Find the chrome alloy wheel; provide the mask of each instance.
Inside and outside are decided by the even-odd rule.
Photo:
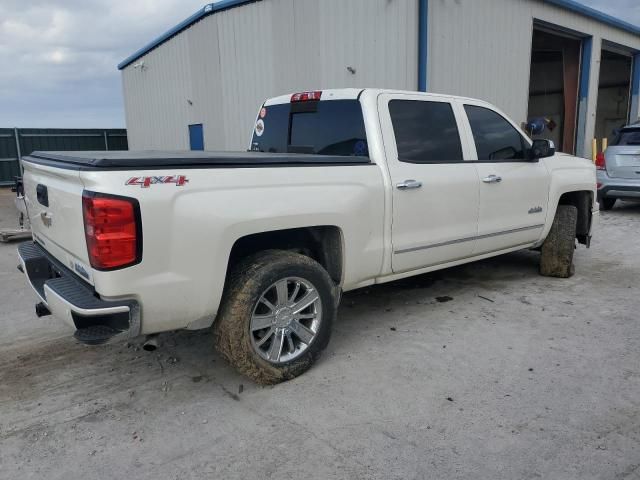
[[[252,345],[255,350],[262,358],[271,363],[278,364],[288,362],[297,358],[309,347],[317,335],[322,319],[322,301],[316,288],[309,281],[296,277],[287,277],[276,282],[267,288],[261,295],[254,308],[250,324],[250,336]]]

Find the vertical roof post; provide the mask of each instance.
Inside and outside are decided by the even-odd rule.
[[[17,127],[14,127],[14,137],[17,156],[19,166],[20,170],[20,175],[23,176],[24,174],[21,156],[22,158],[22,156],[20,144],[20,136],[19,131]]]
[[[586,151],[586,127],[589,102],[589,93],[591,69],[591,62],[593,43],[593,37],[587,37],[582,40],[582,49],[578,95],[578,113],[576,143],[576,155],[580,157],[585,157]]]
[[[639,120],[640,114],[640,53],[634,54],[633,63],[632,81],[631,92],[630,117],[631,124]]]
[[[419,24],[418,33],[418,91],[427,92],[428,82],[427,74],[428,46],[428,0],[419,0],[418,13]]]

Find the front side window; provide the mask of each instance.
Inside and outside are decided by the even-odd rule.
[[[526,145],[522,137],[519,133],[509,122],[496,112],[486,108],[470,105],[465,105],[465,109],[470,123],[477,151],[478,160],[491,161],[521,160],[526,158]]]
[[[463,156],[460,138],[455,117],[451,105],[446,102],[438,102],[411,100],[390,100],[389,109],[397,146],[399,160],[404,162],[417,163],[436,163],[463,162]]]

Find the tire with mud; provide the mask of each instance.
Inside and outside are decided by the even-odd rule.
[[[239,372],[260,384],[274,384],[297,377],[309,369],[329,342],[333,322],[336,316],[339,290],[323,267],[316,261],[304,255],[287,251],[269,250],[248,257],[233,268],[228,279],[218,315],[213,328],[214,338],[217,349]]]
[[[617,200],[616,198],[615,198],[604,197],[599,199],[599,204],[601,209],[607,211],[613,209],[614,206]]]
[[[574,268],[573,259],[575,248],[576,231],[578,211],[575,206],[565,205],[559,205],[550,231],[541,248],[540,267],[540,273],[544,276],[563,278],[570,278],[574,273]]]

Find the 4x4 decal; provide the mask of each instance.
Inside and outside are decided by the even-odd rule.
[[[125,182],[125,185],[129,186],[133,185],[135,186],[139,186],[142,188],[147,188],[152,185],[159,184],[174,184],[177,186],[183,186],[189,181],[185,175],[172,175],[170,176],[156,176],[136,177],[132,177]]]

